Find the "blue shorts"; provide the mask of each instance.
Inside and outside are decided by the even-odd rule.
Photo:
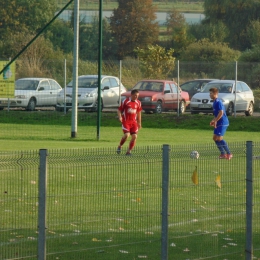
[[[214,134],[218,136],[224,136],[225,133],[228,127],[229,126],[219,126],[216,128],[214,128]]]

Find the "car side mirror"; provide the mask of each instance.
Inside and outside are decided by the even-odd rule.
[[[170,93],[170,90],[166,90],[165,89],[164,94],[166,94]]]
[[[43,91],[44,89],[44,87],[41,87],[37,90],[39,91]]]

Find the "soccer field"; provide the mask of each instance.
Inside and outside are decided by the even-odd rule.
[[[117,155],[113,149],[101,149],[49,150],[48,160],[46,249],[48,259],[137,259],[141,258],[160,259],[161,251],[162,171],[162,146],[139,146],[132,157],[128,158],[123,154]],[[231,161],[217,159],[218,154],[213,144],[203,145],[171,145],[169,171],[169,195],[168,238],[169,259],[244,259],[245,237],[245,207],[246,189],[245,174],[246,170],[245,151],[245,144],[242,142],[229,144],[235,156]],[[0,186],[5,192],[1,194],[2,214],[1,244],[0,259],[36,259],[37,251],[38,189],[38,151],[20,153],[1,153],[2,169]],[[259,217],[259,203],[255,202],[254,211],[254,242],[255,256],[259,258],[259,234],[260,228]],[[259,195],[259,178],[257,175],[254,182],[255,198]],[[198,185],[193,184],[191,178],[197,165]],[[191,150],[197,150],[200,154],[199,159],[190,159]],[[259,161],[254,161],[254,172],[259,171]],[[258,153],[260,145],[256,145],[254,149]]]

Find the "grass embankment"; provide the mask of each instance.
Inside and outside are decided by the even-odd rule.
[[[79,112],[78,116],[77,137],[71,139],[71,112],[65,115],[54,111],[36,111],[30,113],[26,111],[1,111],[0,115],[1,125],[1,151],[13,150],[27,150],[42,149],[85,148],[116,147],[122,135],[121,124],[117,119],[116,112],[113,113],[103,112],[101,118],[101,124],[99,130],[99,137],[98,139],[97,117],[97,113],[91,113]],[[140,130],[137,145],[140,146],[170,144],[189,144],[212,143],[212,128],[208,125],[213,115],[194,115],[186,114],[178,117],[176,113],[164,113],[162,114],[143,114],[143,128]],[[248,117],[238,114],[236,118],[230,116],[230,126],[225,136],[226,140],[230,142],[235,142],[251,140],[256,142],[260,141],[259,128],[260,130],[260,122],[259,117]]]

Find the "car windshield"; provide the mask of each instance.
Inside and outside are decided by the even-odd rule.
[[[39,83],[39,81],[37,80],[17,80],[15,83],[15,90],[36,90]]]
[[[209,93],[210,89],[211,88],[215,87],[216,88],[219,90],[219,93],[230,93],[232,92],[232,88],[233,84],[231,83],[209,83],[205,85],[201,91],[203,93]]]
[[[96,78],[78,78],[78,88],[97,88],[98,86],[98,79]],[[72,81],[66,86],[68,87],[72,87],[73,81]]]
[[[133,89],[136,89],[140,91],[149,91],[162,92],[163,90],[163,83],[161,82],[142,81],[140,82],[138,82]]]

